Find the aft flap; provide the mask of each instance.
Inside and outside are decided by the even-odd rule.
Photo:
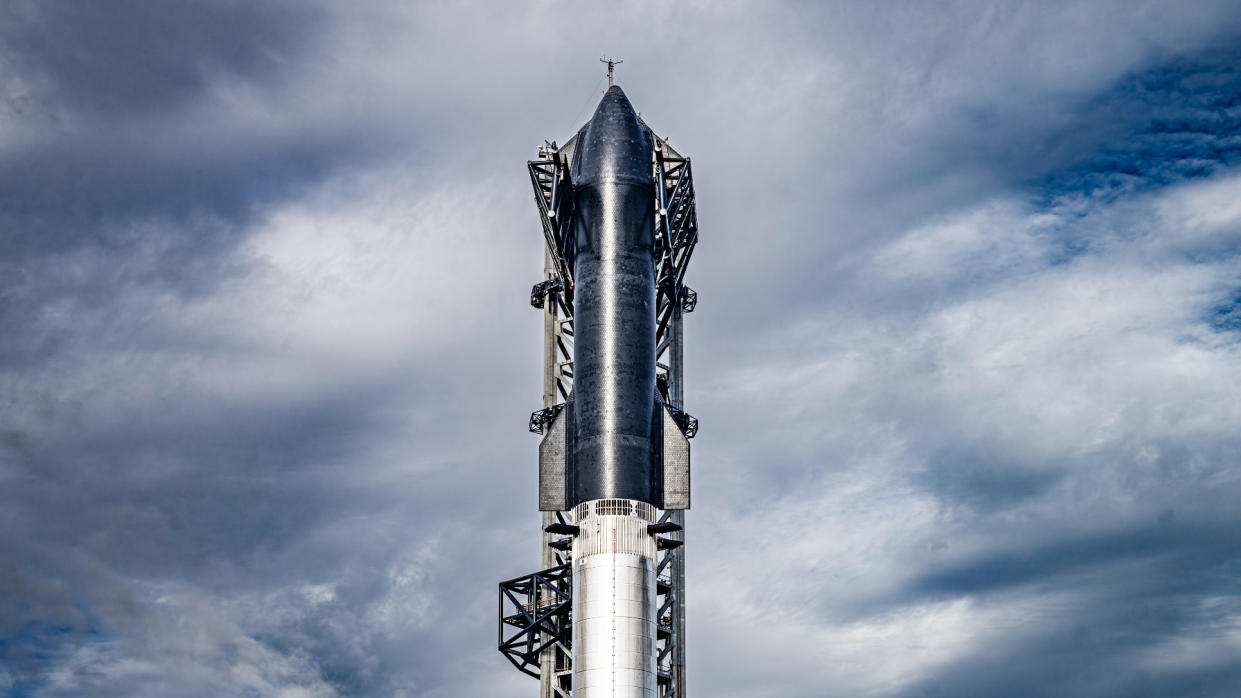
[[[572,420],[572,402],[569,401],[547,428],[539,447],[539,510],[544,511],[563,511],[569,509],[568,498],[569,449],[568,426]]]
[[[662,510],[682,510],[690,508],[690,452],[688,439],[668,410],[660,403],[662,418]]]

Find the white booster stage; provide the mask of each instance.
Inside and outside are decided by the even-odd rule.
[[[573,693],[576,698],[655,698],[657,687],[656,658],[656,541],[647,528],[654,521],[655,509],[647,503],[622,499],[605,499],[586,502],[575,507],[574,518],[579,530],[572,550],[573,618]]]

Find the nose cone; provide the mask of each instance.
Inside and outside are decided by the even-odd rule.
[[[605,182],[620,183],[653,184],[650,145],[631,103],[619,86],[611,86],[599,104],[576,151],[574,179],[577,186],[590,186]]]

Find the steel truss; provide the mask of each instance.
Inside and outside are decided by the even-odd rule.
[[[562,564],[536,573],[500,583],[499,626],[499,649],[512,664],[522,672],[535,678],[539,677],[542,654],[553,645],[568,649],[571,636],[570,616],[571,604],[571,564]]]
[[[544,279],[532,288],[531,305],[542,310],[544,318],[544,377],[543,406],[529,417],[529,430],[540,434],[562,408],[572,389],[574,258],[573,190],[569,167],[574,141],[561,150],[552,141],[539,149],[539,158],[527,164],[545,239]],[[656,237],[657,381],[666,403],[688,438],[697,434],[698,421],[684,411],[683,374],[683,315],[695,309],[698,295],[683,282],[698,236],[695,196],[690,163],[651,131],[655,181]],[[572,698],[571,598],[570,539],[548,531],[571,522],[571,512],[543,512],[543,541],[541,561],[544,571],[501,584],[500,650],[523,672],[540,678],[540,698]],[[685,519],[683,511],[661,511],[658,524],[672,524],[660,547],[657,568],[657,657],[660,698],[685,698]],[[505,615],[506,598],[510,608],[520,608],[519,612]],[[541,604],[547,604],[545,612],[537,613]]]

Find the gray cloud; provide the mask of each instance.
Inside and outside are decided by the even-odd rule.
[[[140,112],[191,101],[218,76],[276,81],[313,38],[323,15],[317,8],[283,3],[201,3],[187,6],[126,2],[103,5],[62,2],[20,2],[10,5],[3,16],[6,62],[32,83],[44,85],[46,100],[68,110],[95,112]]]

